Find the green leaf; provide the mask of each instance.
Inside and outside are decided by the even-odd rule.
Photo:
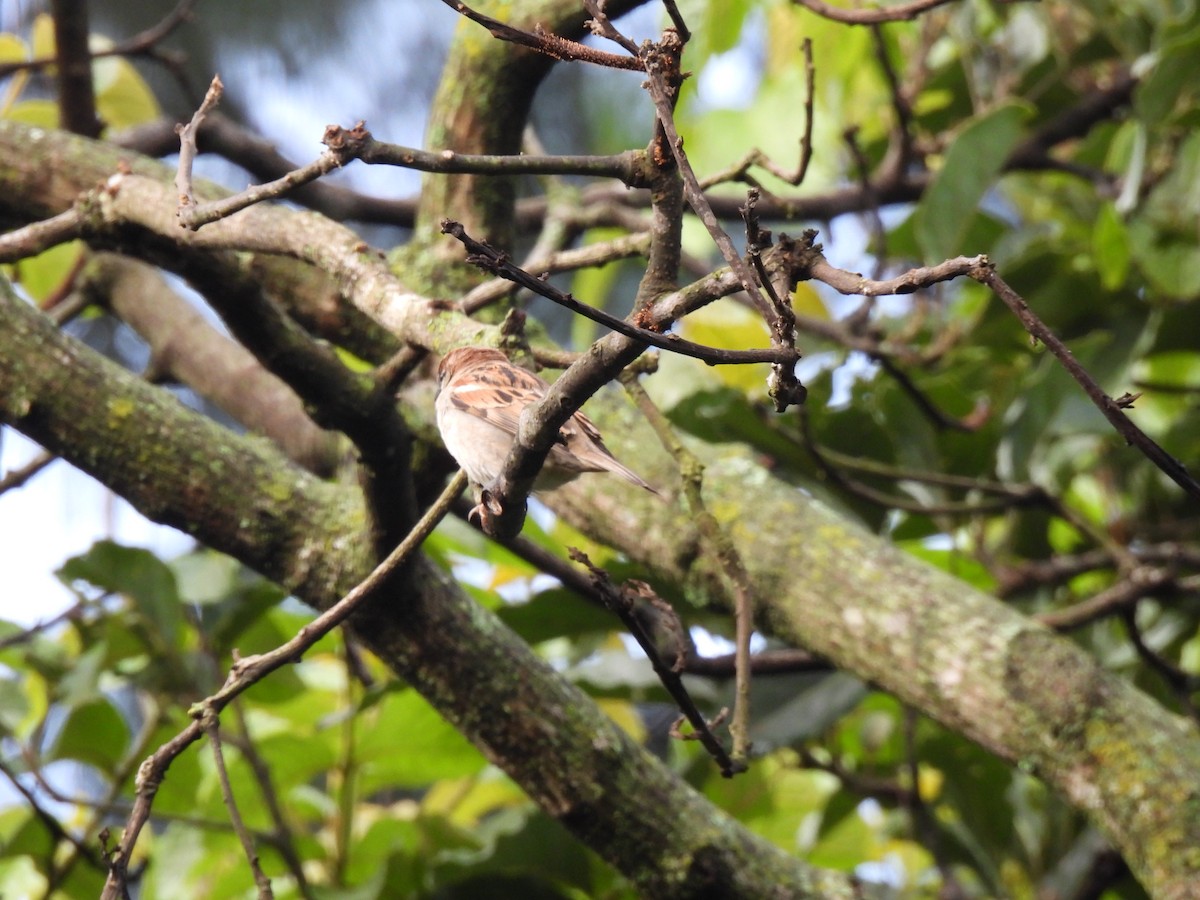
[[[0,812],[0,857],[14,857],[25,855],[37,858],[44,858],[53,854],[54,844],[43,822],[25,806],[17,806]],[[5,879],[4,869],[0,867],[0,883],[6,890],[15,889],[14,883]]]
[[[1138,370],[1138,380],[1180,391],[1200,391],[1200,353],[1179,351],[1171,351],[1151,355],[1142,360]]]
[[[1131,260],[1128,235],[1123,222],[1112,203],[1106,202],[1101,207],[1093,227],[1093,257],[1102,286],[1109,291],[1115,290],[1124,284],[1129,272]]]
[[[357,752],[362,767],[360,785],[364,792],[385,788],[424,786],[437,779],[465,776],[479,771],[487,764],[479,751],[441,717],[415,690],[405,689],[386,691],[376,708],[365,712]]]
[[[706,37],[706,51],[711,54],[723,53],[733,48],[739,41],[749,5],[745,0],[711,0],[704,4],[704,33]]]
[[[1165,45],[1160,51],[1157,63],[1146,77],[1139,83],[1134,96],[1134,108],[1139,118],[1149,124],[1155,124],[1165,119],[1172,113],[1181,94],[1188,90],[1193,90],[1200,72],[1200,29]]]
[[[541,592],[528,602],[500,607],[497,612],[501,620],[530,644],[537,644],[556,637],[578,638],[590,634],[605,634],[621,627],[615,615],[593,604],[582,602],[570,592],[560,588]]]
[[[120,130],[155,120],[160,114],[160,109],[152,91],[133,65],[126,59],[119,57],[107,57],[95,61],[93,65],[97,112],[109,130]]]
[[[19,729],[30,707],[29,701],[22,689],[21,685],[17,679],[5,677],[0,679],[0,735],[10,735]]]
[[[228,599],[235,589],[243,569],[242,565],[231,557],[210,550],[200,549],[167,562],[168,567],[174,574],[181,599],[185,603],[201,605],[212,604]]]
[[[753,685],[752,705],[755,715],[751,727],[751,736],[757,749],[794,745],[800,741],[816,739],[843,716],[856,707],[869,690],[859,679],[847,673],[805,673],[775,677]],[[731,705],[733,700],[731,696],[721,701],[720,705]]]
[[[980,202],[999,174],[1005,161],[1021,136],[1023,123],[1030,113],[1026,105],[1011,103],[999,107],[971,122],[951,144],[944,163],[918,206],[915,215],[916,237],[927,262],[932,263],[954,256],[962,251],[963,238],[976,214]]]
[[[99,541],[85,554],[68,560],[59,571],[59,577],[66,583],[82,580],[102,589],[128,597],[168,647],[176,647],[180,635],[181,623],[180,600],[174,575],[169,567],[147,550],[125,547],[110,541]]]
[[[570,885],[591,895],[592,875],[587,851],[562,825],[545,815],[524,809],[506,809],[482,822],[473,834],[484,841],[480,849],[468,849],[446,854],[452,861],[437,867],[438,896],[478,900],[503,900],[510,897],[535,898],[562,898],[567,896],[555,884]]]
[[[988,568],[968,554],[956,549],[933,549],[918,541],[905,543],[901,545],[908,553],[922,559],[985,592],[991,592],[995,587],[995,579]]]
[[[101,641],[93,644],[72,663],[56,684],[56,691],[63,704],[73,707],[89,703],[102,696],[99,687],[99,680],[104,671],[109,649],[107,642]]]
[[[1187,298],[1200,292],[1200,256],[1194,236],[1188,237],[1171,234],[1155,227],[1142,218],[1131,223],[1129,230],[1130,246],[1142,272],[1153,286],[1164,295],[1171,298]]]
[[[121,760],[128,746],[130,735],[129,729],[125,721],[108,700],[97,698],[72,710],[64,723],[50,755],[51,759],[72,759],[92,764],[103,772],[112,771]]]
[[[84,250],[84,245],[79,241],[72,241],[49,248],[36,256],[25,258],[9,267],[13,275],[13,280],[21,284],[32,299],[39,303],[61,286],[71,273]],[[51,126],[57,127],[57,112]]]

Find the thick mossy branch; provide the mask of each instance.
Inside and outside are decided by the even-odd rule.
[[[859,528],[768,472],[747,450],[696,444],[693,449],[706,465],[705,502],[731,536],[748,569],[759,605],[759,627],[795,646],[801,646],[875,684],[1004,759],[1029,768],[1099,824],[1151,892],[1173,897],[1194,879],[1200,842],[1200,738],[1193,727],[1100,665],[1081,648],[1000,602]],[[733,601],[717,560],[684,551],[695,543],[695,523],[679,511],[658,503],[623,511],[607,485],[581,480],[548,497],[548,505],[587,535],[620,550],[665,581],[686,585],[696,604],[720,603],[732,609]],[[646,427],[628,421],[623,428],[608,427],[611,450],[629,460],[653,440]],[[591,408],[598,422],[606,421],[595,402]],[[653,479],[655,472],[639,459],[639,467]]]

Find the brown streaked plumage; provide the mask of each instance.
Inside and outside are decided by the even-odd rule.
[[[522,410],[543,397],[550,386],[538,376],[512,364],[502,352],[488,348],[469,347],[450,351],[441,362],[438,369],[439,389],[436,405],[438,427],[447,449],[475,484],[487,485],[499,475],[514,440]],[[535,491],[555,489],[581,473],[609,471],[653,493],[658,492],[610,454],[593,422],[577,411],[560,430],[559,441],[552,449],[535,483]]]

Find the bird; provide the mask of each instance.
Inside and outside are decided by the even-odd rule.
[[[447,450],[475,485],[488,486],[500,475],[516,435],[522,411],[545,396],[550,385],[542,378],[511,363],[503,353],[492,348],[468,347],[451,350],[438,365],[437,425]],[[563,426],[533,486],[538,493],[558,488],[583,473],[609,471],[652,493],[659,492],[613,456],[605,446],[598,428],[581,412],[575,412]]]

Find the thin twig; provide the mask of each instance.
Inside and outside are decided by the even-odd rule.
[[[38,221],[6,233],[0,236],[0,263],[10,263],[36,255],[52,247],[62,244],[79,236],[82,223],[82,217],[79,205],[75,206],[48,219]]]
[[[0,494],[21,487],[37,474],[60,457],[48,451],[44,451],[25,464],[11,470],[0,477]]]
[[[757,677],[812,672],[828,672],[834,669],[829,662],[806,651],[793,649],[763,650],[749,658],[749,668],[752,675]],[[690,675],[718,678],[727,678],[736,675],[737,653],[710,657],[692,656],[685,660],[683,672]]]
[[[965,276],[979,279],[976,275],[984,268],[990,268],[991,264],[985,254],[972,257],[960,256],[929,267],[915,267],[891,279],[879,280],[865,278],[860,274],[837,268],[829,264],[822,255],[813,261],[810,272],[812,278],[828,285],[844,295],[876,296],[909,294],[929,287],[934,284]],[[815,239],[815,231],[805,231],[804,239]],[[820,252],[820,245],[813,245],[813,249]]]
[[[1027,302],[999,276],[991,262],[985,257],[979,257],[981,261],[966,273],[975,280],[989,287],[1014,313],[1031,336],[1046,346],[1123,438],[1138,449],[1153,463],[1194,499],[1200,499],[1200,485],[1181,462],[1167,452],[1129,419],[1121,405],[1106,394],[1096,381],[1075,358],[1064,342],[1055,335],[1030,308]]]
[[[1039,614],[1035,618],[1043,624],[1058,631],[1070,631],[1132,606],[1145,597],[1172,586],[1176,576],[1171,570],[1148,567],[1138,568],[1109,588],[1078,604],[1059,610]]]
[[[646,599],[654,592],[643,582],[627,582],[619,587],[613,583],[606,572],[593,564],[584,552],[574,548],[569,548],[570,557],[588,569],[595,587],[604,599],[607,606],[621,618],[631,634],[646,653],[656,673],[693,728],[697,739],[716,761],[725,777],[730,777],[746,769],[744,762],[732,758],[712,732],[712,726],[695,705],[683,684],[678,671],[664,661],[653,638],[642,626],[638,618],[631,614],[635,598]]]
[[[635,71],[642,71],[641,62],[635,57],[625,56],[609,53],[542,31],[540,27],[533,33],[519,29],[472,9],[460,0],[441,0],[449,7],[465,17],[483,26],[496,38],[530,48],[560,61],[578,60],[611,68]]]
[[[195,199],[192,178],[192,171],[195,157],[197,153],[197,133],[205,117],[219,102],[223,92],[223,85],[218,74],[214,76],[201,104],[187,125],[178,126],[177,130],[180,140],[179,162],[175,182],[179,198],[180,216],[184,209],[195,205]]]
[[[880,364],[881,368],[897,383],[935,427],[939,429],[971,433],[978,430],[985,423],[986,418],[979,416],[977,410],[960,419],[950,415],[937,406],[916,384],[908,374],[902,370],[892,358],[881,353],[872,353],[871,358]]]
[[[1192,697],[1193,692],[1200,689],[1200,679],[1171,663],[1147,644],[1136,620],[1136,606],[1130,606],[1124,610],[1122,618],[1128,635],[1142,661],[1160,676],[1174,695],[1181,706],[1194,722],[1200,722],[1200,713]]]
[[[197,151],[197,134],[205,116],[218,103],[223,86],[215,76],[205,100],[189,124],[180,130],[180,160],[176,183],[180,191],[180,205],[177,213],[181,226],[194,230],[261,202],[280,197],[341,167],[357,157],[370,135],[361,121],[349,131],[338,126],[327,126],[323,140],[327,149],[314,161],[265,184],[253,186],[243,191],[218,200],[197,204],[191,189],[191,167]]]
[[[37,819],[41,821],[54,841],[67,843],[83,858],[97,870],[102,871],[105,867],[104,862],[97,854],[94,848],[80,840],[59,822],[57,818],[45,809],[39,802],[33,791],[21,781],[20,777],[0,757],[0,774],[4,775],[29,806]]]
[[[821,0],[792,0],[797,4],[825,18],[846,24],[865,25],[908,20],[915,18],[925,12],[954,0],[911,0],[911,2],[868,9],[850,9],[834,6]]]
[[[650,234],[643,231],[602,242],[563,250],[526,261],[522,266],[525,271],[551,274],[599,266],[636,256],[646,256],[650,242]],[[501,276],[478,286],[463,296],[459,304],[463,312],[470,315],[514,291],[513,282]]]
[[[686,448],[673,431],[670,424],[640,384],[632,377],[622,377],[622,384],[655,432],[663,446],[675,459],[680,469],[684,494],[693,520],[719,562],[733,591],[735,623],[735,701],[730,730],[733,741],[731,756],[735,761],[744,762],[752,749],[749,737],[750,707],[750,641],[753,630],[753,587],[748,573],[731,539],[705,505],[702,496],[703,466],[699,459]]]
[[[612,155],[492,154],[464,154],[449,150],[430,151],[376,141],[368,133],[357,156],[363,163],[388,165],[441,174],[544,175],[576,175],[617,179],[630,187],[645,187],[640,164],[645,151],[631,150]]]
[[[120,56],[153,56],[155,45],[167,37],[177,27],[191,18],[191,8],[198,0],[182,0],[175,9],[157,24],[108,48],[100,50],[92,50],[89,54],[91,60]],[[59,62],[56,56],[47,56],[21,61],[0,63],[0,80],[18,71],[36,71],[55,65]]]
[[[192,707],[193,722],[144,761],[138,771],[135,802],[127,820],[121,841],[109,857],[109,872],[101,900],[119,900],[126,892],[127,870],[139,834],[149,817],[153,799],[162,780],[174,759],[204,734],[200,719],[208,709],[216,714],[249,687],[287,663],[296,661],[323,636],[343,622],[361,605],[387,583],[391,576],[420,546],[466,486],[466,474],[460,471],[404,539],[372,573],[344,597],[302,629],[289,641],[267,653],[235,661],[224,686],[219,691]]]
[[[705,189],[730,181],[740,181],[761,188],[755,179],[748,174],[751,167],[758,166],[786,183],[795,186],[802,185],[813,155],[812,139],[814,123],[815,75],[811,38],[805,37],[801,46],[804,62],[806,88],[803,106],[805,113],[804,131],[800,140],[799,159],[795,170],[789,170],[772,160],[765,152],[758,148],[752,149],[738,162],[702,180],[700,185]],[[775,197],[775,202],[784,202]]]
[[[995,500],[948,502],[932,504],[881,491],[846,475],[839,467],[848,467],[899,480],[910,477],[896,470],[889,470],[881,465],[872,465],[867,461],[852,459],[820,446],[812,434],[811,421],[802,409],[800,416],[800,431],[803,444],[820,471],[832,484],[852,494],[884,508],[901,510],[924,515],[975,515],[999,512],[1016,507],[1027,506],[1041,501],[1043,494],[1038,488],[1014,488],[991,492],[1002,494]],[[970,488],[979,487],[973,483]]]
[[[793,365],[799,358],[794,350],[776,348],[753,350],[724,350],[699,344],[637,326],[582,303],[569,294],[561,291],[512,263],[505,254],[471,237],[460,223],[444,219],[441,232],[455,236],[468,251],[468,262],[532,291],[629,338],[672,352],[702,360],[710,365],[729,365],[769,362]]]
[[[235,701],[231,705],[240,736],[232,740],[253,773],[273,827],[273,833],[268,834],[269,842],[279,853],[292,876],[298,892],[302,897],[311,899],[313,894],[303,867],[303,861],[297,852],[294,837],[287,823],[275,788],[270,766],[259,751],[253,739],[243,705],[240,701]]]
[[[241,844],[251,870],[260,900],[273,900],[273,893],[270,881],[262,871],[252,837],[247,829],[239,811],[228,776],[220,734],[218,714],[210,707],[205,709],[199,721],[201,728],[209,739],[221,792],[233,829]]]

